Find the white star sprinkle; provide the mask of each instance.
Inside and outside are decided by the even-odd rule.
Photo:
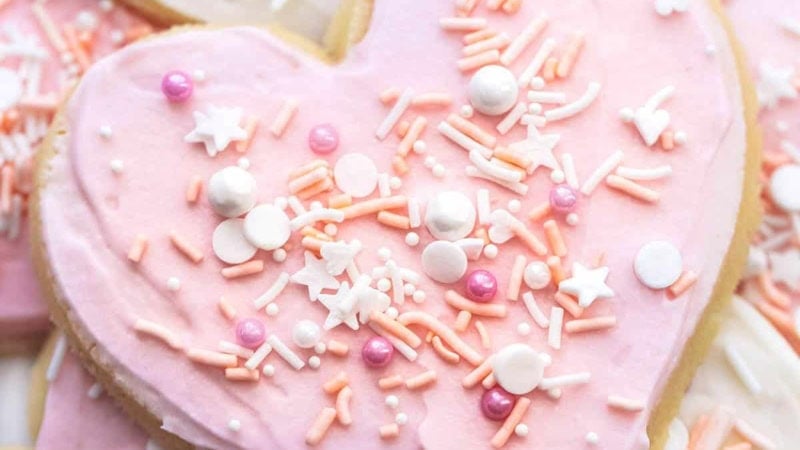
[[[772,108],[776,106],[781,99],[793,100],[797,98],[798,94],[793,82],[795,77],[795,72],[793,68],[789,67],[783,67],[779,68],[763,61],[759,67],[759,78],[757,84],[757,91],[760,104],[763,107]]]
[[[781,282],[795,292],[800,284],[800,251],[791,249],[781,253],[775,252],[769,253],[769,258],[772,271],[772,276],[775,282]]]
[[[584,308],[590,307],[597,298],[609,298],[614,296],[614,291],[606,285],[605,281],[608,275],[609,271],[608,267],[601,267],[594,269],[588,269],[579,263],[574,263],[571,277],[559,283],[559,290],[578,297],[579,305]]]
[[[331,242],[323,244],[320,251],[321,255],[326,262],[326,266],[328,273],[335,276],[341,274],[346,270],[347,266],[351,264],[356,256],[361,250],[361,242],[354,240],[350,243],[343,241]]]
[[[303,268],[293,274],[290,278],[292,282],[307,286],[310,300],[316,301],[323,289],[337,289],[339,286],[339,281],[328,273],[325,260],[317,259],[311,252],[305,251],[305,264]]]
[[[527,169],[528,173],[532,173],[539,167],[546,167],[552,170],[559,169],[558,163],[552,152],[554,148],[558,143],[560,139],[560,134],[541,134],[533,124],[527,125],[527,139],[513,143],[509,147],[512,151],[522,152],[534,162]]]
[[[323,294],[319,295],[319,301],[329,310],[329,314],[323,326],[326,331],[334,328],[343,323],[353,330],[359,330],[359,323],[356,317],[355,307],[357,302],[356,293],[351,290],[347,282],[343,282],[339,288],[336,294]]]
[[[391,298],[386,294],[376,289],[367,286],[357,290],[358,305],[357,308],[360,323],[368,323],[370,316],[373,312],[384,312],[391,306]]]
[[[197,111],[193,113],[195,121],[195,129],[184,137],[185,142],[192,143],[203,143],[209,156],[214,157],[216,154],[225,150],[231,142],[243,140],[247,138],[247,132],[240,125],[243,113],[241,108],[219,108],[209,105],[207,114]]]

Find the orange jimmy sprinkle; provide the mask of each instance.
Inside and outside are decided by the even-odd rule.
[[[84,48],[81,45],[76,31],[74,26],[68,24],[63,26],[63,35],[70,52],[75,58],[75,60],[80,68],[80,73],[85,72],[89,67],[91,63],[90,59]]]
[[[316,253],[320,253],[322,245],[327,242],[310,236],[307,236],[302,238],[301,245],[306,249]]]
[[[11,208],[11,200],[13,191],[15,171],[13,165],[5,164],[0,171],[0,211],[6,214],[10,212]]]
[[[524,415],[527,411],[532,401],[526,397],[520,397],[517,401],[508,417],[506,419],[503,424],[493,437],[491,440],[491,445],[497,449],[502,448],[507,442],[516,427],[521,421]]]
[[[431,344],[438,356],[439,356],[445,361],[451,364],[457,364],[460,360],[460,356],[456,353],[446,347],[446,346],[439,337],[434,335],[431,340]]]
[[[243,367],[236,367],[232,368],[225,368],[225,376],[228,380],[235,381],[259,381],[260,377],[260,371],[248,369]]]
[[[146,236],[142,234],[138,234],[136,238],[129,251],[127,256],[129,260],[135,263],[139,263],[146,252],[148,248],[148,244],[149,242]]]
[[[406,174],[410,169],[407,162],[403,157],[399,155],[395,155],[392,160],[392,169],[397,175],[402,176]]]
[[[436,371],[432,370],[427,371],[407,379],[405,382],[406,387],[411,390],[414,390],[422,388],[436,381],[437,377]]]
[[[51,94],[46,95],[41,95],[33,97],[27,96],[22,98],[17,105],[21,110],[40,113],[51,114],[57,109],[61,98]]]
[[[410,230],[410,221],[408,217],[398,214],[392,213],[388,211],[380,211],[377,216],[377,221],[382,224],[395,228],[403,230]]]
[[[572,317],[577,318],[581,317],[584,311],[584,308],[580,307],[577,301],[572,297],[564,293],[560,292],[556,292],[554,295],[554,299],[556,303],[569,313]]]
[[[508,14],[514,14],[518,12],[521,7],[522,0],[505,0],[502,6],[503,11]]]
[[[473,314],[468,311],[462,310],[457,315],[454,324],[453,328],[458,332],[464,332],[468,327],[470,323]]]
[[[544,202],[536,207],[529,213],[528,218],[532,221],[536,222],[551,214],[551,208],[549,202]]]
[[[692,427],[690,431],[689,442],[687,446],[687,450],[694,450],[701,439],[703,435],[707,429],[710,421],[708,415],[701,415]]]
[[[437,335],[453,349],[472,365],[479,365],[483,360],[481,354],[474,350],[467,344],[451,329],[434,317],[427,313],[419,311],[410,311],[400,315],[397,321],[406,326],[415,324],[423,326],[432,331]]]
[[[397,154],[404,157],[408,155],[414,144],[419,138],[421,136],[427,125],[427,119],[422,116],[418,116],[414,120],[403,137],[397,149]]]
[[[492,341],[487,329],[481,320],[477,320],[473,323],[479,335],[482,347],[485,349],[490,349],[492,345]]]
[[[609,187],[629,195],[639,200],[650,203],[654,203],[658,201],[660,197],[659,193],[651,189],[645,187],[635,182],[614,174],[606,176],[606,183]]]
[[[329,177],[330,174],[329,167],[321,165],[320,166],[292,179],[288,185],[290,193],[295,194]]]
[[[203,186],[203,179],[198,175],[194,175],[191,179],[186,192],[186,201],[191,204],[197,203]]]
[[[751,443],[747,442],[741,442],[741,443],[729,445],[722,448],[722,450],[750,450],[753,448]]]
[[[789,296],[776,286],[772,279],[771,273],[768,271],[764,271],[758,275],[758,286],[759,290],[766,300],[767,300],[776,306],[783,309],[788,309],[791,304],[791,300]]]
[[[233,368],[237,366],[237,357],[234,355],[221,353],[219,352],[195,348],[191,348],[186,351],[187,357],[194,362],[224,368]]]
[[[544,80],[549,82],[555,80],[555,72],[558,65],[558,59],[554,57],[549,57],[545,62],[542,71],[542,77]]]
[[[543,225],[545,235],[555,256],[562,257],[566,256],[567,252],[567,248],[564,240],[556,221],[551,219],[544,222]]]
[[[170,347],[177,350],[181,349],[182,347],[176,334],[164,326],[142,319],[137,319],[133,327],[135,331],[161,340]]]
[[[445,302],[449,305],[455,308],[469,313],[473,315],[496,318],[502,318],[507,316],[507,309],[505,305],[500,303],[477,303],[462,296],[452,289],[445,292]]]
[[[375,323],[410,346],[416,348],[422,344],[422,340],[414,333],[403,324],[390,318],[386,315],[378,311],[375,311],[370,314],[370,321]]]
[[[411,106],[418,107],[447,107],[451,105],[453,101],[452,95],[445,93],[432,92],[434,93],[426,93],[420,94],[413,98],[411,102]]]
[[[564,329],[569,333],[575,333],[600,330],[615,327],[617,322],[616,316],[601,316],[592,318],[568,321],[564,326]]]
[[[313,446],[321,442],[330,427],[337,416],[337,412],[336,409],[329,407],[324,407],[318,415],[306,435],[305,441],[307,445]]]
[[[501,160],[521,168],[527,169],[532,164],[532,160],[522,152],[514,151],[506,147],[499,146],[494,150],[493,156]],[[548,207],[549,210],[549,203],[547,203]]]
[[[309,236],[319,240],[328,242],[333,240],[330,236],[323,232],[317,229],[310,225],[307,225],[301,229],[301,234],[304,236]]]
[[[553,283],[557,286],[560,282],[567,278],[566,272],[562,265],[561,258],[557,256],[551,256],[547,258],[546,263],[550,270],[552,275],[552,279]]]
[[[347,355],[349,351],[349,346],[342,342],[335,340],[330,340],[327,344],[327,351],[332,354],[336,356],[342,357]]]
[[[326,192],[332,190],[334,186],[333,180],[329,177],[328,177],[312,185],[297,193],[297,197],[302,200],[306,200],[311,198],[323,192]]]
[[[370,214],[373,214],[383,210],[388,210],[392,209],[403,208],[407,206],[408,200],[406,196],[394,196],[390,197],[380,198],[362,201],[341,209],[344,213],[345,219],[350,219]]]
[[[396,438],[399,434],[399,426],[395,422],[390,424],[386,424],[379,427],[379,434],[381,439],[385,439]]]
[[[259,124],[258,118],[254,116],[248,116],[245,121],[244,129],[248,135],[244,140],[235,142],[235,150],[240,153],[244,153],[248,151],[251,145]]]
[[[378,380],[378,385],[380,389],[385,390],[392,389],[400,386],[404,384],[404,380],[402,376],[398,375],[394,375],[390,376],[384,377]]]
[[[475,386],[485,378],[492,373],[491,358],[488,358],[485,360],[462,379],[462,386],[465,388],[470,388]]]
[[[487,0],[487,1],[486,5],[488,9],[495,11],[500,9],[505,1],[506,0]]]
[[[683,272],[675,283],[672,284],[668,289],[668,291],[673,298],[677,298],[685,292],[698,280],[698,276],[694,271],[689,270]]]
[[[585,33],[581,32],[577,32],[572,37],[558,64],[556,71],[557,78],[566,78],[571,72],[583,46],[585,41]]]
[[[397,135],[400,139],[404,138],[409,129],[411,123],[406,120],[401,120],[397,125],[395,129],[396,136]]]
[[[796,353],[800,354],[800,334],[795,327],[791,315],[767,302],[762,301],[756,305],[758,310],[772,323],[775,328],[787,341]]]
[[[497,143],[497,137],[492,133],[483,129],[472,122],[456,114],[450,114],[447,118],[447,122],[459,131],[482,145],[491,149],[495,147]]]
[[[299,103],[294,99],[287,99],[284,103],[278,113],[278,114],[270,126],[270,132],[277,138],[283,137],[282,136],[290,122],[295,115],[297,111]]]
[[[472,56],[487,51],[496,49],[499,50],[506,48],[511,42],[510,37],[505,32],[492,37],[473,43],[462,48],[462,54],[465,56]]]
[[[492,388],[497,384],[494,376],[493,373],[491,373],[485,377],[481,382],[482,387],[487,390]]]
[[[218,302],[218,307],[221,313],[226,319],[231,320],[235,319],[237,316],[237,312],[236,310],[225,297],[220,297],[220,299]]]
[[[463,58],[457,61],[457,66],[461,72],[469,72],[484,66],[499,62],[500,54],[499,50],[494,49],[475,55]]]
[[[315,159],[297,168],[292,170],[289,174],[289,179],[290,181],[302,176],[320,167],[329,167],[327,161],[319,159]]]
[[[191,243],[184,237],[173,230],[169,235],[171,241],[174,247],[190,260],[196,264],[200,262],[205,258],[201,250]]]
[[[535,253],[540,256],[543,256],[547,254],[547,247],[527,228],[520,222],[516,222],[512,224],[512,231],[516,237],[523,241],[523,243]]]
[[[397,87],[390,87],[385,90],[379,94],[379,99],[382,104],[387,105],[394,103],[398,99],[401,94],[401,90]]]
[[[523,280],[524,272],[527,261],[526,257],[523,255],[517,255],[514,262],[509,279],[506,298],[512,301],[517,301],[518,299]]]
[[[345,426],[352,424],[352,416],[350,412],[350,402],[353,392],[349,386],[344,386],[338,393],[335,403],[337,415],[337,417],[340,423]]]
[[[233,266],[228,267],[221,269],[222,276],[228,279],[232,279],[259,273],[264,270],[264,264],[263,260],[253,260],[248,262]]]
[[[343,388],[349,384],[349,379],[347,373],[343,371],[341,371],[333,378],[324,383],[322,388],[325,393],[330,394],[334,394],[339,392]]]
[[[493,29],[488,28],[476,31],[475,31],[465,35],[462,40],[465,45],[468,45],[491,38],[497,35],[497,31]]]
[[[339,209],[348,206],[352,204],[352,197],[348,194],[340,194],[333,195],[328,198],[328,208]]]
[[[666,130],[661,134],[660,138],[660,142],[663,149],[668,151],[674,149],[675,145],[674,136],[674,132],[670,130]]]

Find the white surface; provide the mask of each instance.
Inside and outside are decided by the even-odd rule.
[[[27,402],[30,385],[30,376],[34,357],[25,355],[0,357],[0,446],[7,445],[31,445],[32,443],[28,435],[28,409]]]

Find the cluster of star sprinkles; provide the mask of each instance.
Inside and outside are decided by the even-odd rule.
[[[564,43],[545,35],[550,18],[538,15],[516,36],[494,29],[486,18],[478,16],[478,1],[457,1],[457,14],[438,21],[443,34],[463,40],[463,52],[454,63],[467,79],[468,105],[454,105],[453,95],[446,92],[415,93],[413,86],[393,86],[376,95],[387,111],[374,130],[376,139],[396,145],[390,173],[381,171],[370,156],[360,153],[336,154],[341,140],[336,126],[321,123],[308,130],[309,161],[289,172],[285,194],[263,201],[246,155],[257,132],[280,140],[304,105],[287,98],[266,128],[240,108],[206,104],[193,112],[195,127],[185,133],[185,142],[203,149],[212,158],[221,152],[240,152],[239,164],[220,169],[208,178],[193,176],[183,194],[189,208],[205,199],[221,220],[210,238],[215,257],[227,264],[219,275],[230,281],[264,272],[266,263],[255,255],[269,251],[275,263],[284,263],[290,251],[303,252],[304,266],[293,273],[279,270],[263,293],[252,300],[251,311],[240,311],[224,297],[218,301],[219,313],[231,322],[231,336],[212,349],[193,346],[174,331],[152,319],[138,318],[133,327],[141,337],[159,339],[197,364],[219,368],[227,381],[255,383],[276,373],[278,361],[297,371],[318,369],[326,356],[357,359],[368,368],[384,368],[399,356],[413,363],[421,349],[428,346],[445,363],[464,366],[463,389],[484,389],[478,409],[488,419],[500,423],[490,445],[499,449],[515,436],[522,439],[530,432],[524,420],[532,401],[525,396],[538,389],[556,400],[570,387],[592,382],[592,372],[550,373],[558,358],[524,343],[514,343],[487,355],[482,352],[492,349],[489,321],[509,319],[509,306],[520,300],[533,323],[546,332],[546,343],[556,356],[568,335],[607,332],[619,324],[616,315],[591,315],[594,303],[614,296],[603,254],[593,261],[566,262],[570,250],[561,227],[580,227],[579,207],[602,185],[641,208],[659,202],[660,192],[653,187],[673,175],[670,165],[640,168],[623,166],[624,152],[614,150],[585,180],[578,180],[575,157],[566,152],[554,153],[561,135],[544,131],[551,122],[566,121],[594,105],[603,86],[591,81],[581,93],[558,91],[558,84],[578,66],[586,35],[577,31]],[[433,177],[443,177],[449,169],[427,154],[426,133],[438,133],[464,152],[464,174],[479,186],[474,198],[444,187],[425,198],[403,195],[403,177],[411,170],[409,159],[421,157]],[[699,275],[684,266],[678,247],[667,241],[651,241],[630,257],[632,270],[643,285],[675,299],[690,289]],[[619,119],[640,133],[643,145],[669,152],[687,143],[686,133],[674,129],[666,106],[676,88],[667,85],[642,102],[620,111]],[[309,420],[306,444],[317,445],[335,423],[346,428],[353,420],[349,406],[359,393],[345,370],[323,383],[320,389],[331,396],[330,403]],[[409,247],[417,249],[419,273],[398,260],[390,248],[366,248],[358,239],[339,239],[338,232],[356,218],[372,219],[385,226],[386,233],[400,233]],[[279,301],[290,283],[305,286],[310,308],[324,308],[329,314],[322,325],[310,320],[297,320],[289,337],[269,333],[260,314],[279,315]],[[421,367],[415,376],[388,375],[376,380],[375,388],[387,391],[386,406],[397,409],[399,392],[435,388],[437,371]],[[184,104],[205,83],[214,83],[180,69],[163,74],[161,90],[169,103]],[[552,182],[546,201],[530,211],[522,211],[520,200],[510,200],[505,208],[493,207],[492,193],[509,190],[521,198],[529,196],[528,178],[547,175]],[[526,251],[517,255],[509,274],[480,269],[468,272],[469,261],[481,264],[496,258],[503,245],[511,241],[522,243]],[[442,299],[457,315],[451,324],[425,311],[426,285],[434,282],[449,286]],[[354,356],[345,342],[325,338],[326,331],[342,326],[371,336]],[[169,232],[174,249],[195,265],[206,258],[199,245],[178,232]],[[633,415],[646,407],[646,397],[632,398],[609,392],[606,406]],[[375,432],[386,440],[399,436],[409,419],[402,411]],[[149,238],[140,234],[131,244],[127,257],[135,265],[147,258]],[[486,8],[513,15],[520,6],[519,0],[487,1]],[[470,119],[477,114],[497,118],[495,130],[483,128]],[[375,252],[382,263],[373,268],[359,265],[359,255]],[[522,141],[506,142],[505,135],[518,126],[528,131]],[[455,110],[439,123],[430,123],[424,112]],[[480,351],[463,339],[472,329],[480,339]],[[181,280],[170,276],[165,285],[174,292],[181,288]],[[515,330],[523,337],[531,333],[531,325],[523,321]],[[240,430],[241,421],[234,416],[227,425],[233,433]],[[499,293],[498,276],[508,277],[508,289]],[[588,430],[585,439],[592,446],[602,438]],[[113,160],[110,169],[122,175],[123,161]],[[520,58],[528,48],[538,48],[530,60]],[[532,226],[541,225],[543,237]],[[413,329],[426,330],[422,338]]]
[[[114,3],[108,0],[98,1],[97,8],[82,10],[75,17],[63,23],[56,22],[51,15],[46,0],[37,0],[28,3],[41,35],[46,36],[46,41],[40,41],[38,34],[22,31],[14,20],[7,20],[0,27],[0,239],[16,240],[20,235],[29,196],[33,187],[33,158],[35,151],[45,136],[56,108],[96,57],[94,50],[96,41],[102,37],[120,47],[150,33],[153,29],[147,24],[132,25],[126,29],[112,29],[107,36],[98,36],[100,24],[114,13]],[[55,86],[49,87],[45,79],[55,77]],[[0,2],[0,10],[11,6],[7,2]]]

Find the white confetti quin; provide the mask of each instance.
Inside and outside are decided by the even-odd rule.
[[[258,249],[247,240],[244,235],[244,219],[233,218],[225,220],[217,226],[212,235],[212,247],[215,254],[220,260],[229,264],[239,264],[247,261],[253,257]]]
[[[333,173],[335,182],[338,188],[343,192],[356,198],[360,198],[368,196],[376,189],[378,182],[378,171],[372,159],[363,154],[357,153],[351,153],[342,156],[336,163]]]
[[[517,395],[524,395],[535,389],[543,378],[546,360],[530,346],[517,343],[505,347],[492,356],[491,363],[494,375],[498,385],[510,393]]]
[[[439,240],[430,244],[422,251],[422,267],[424,272],[433,280],[443,283],[454,283],[462,278],[467,269],[467,257],[461,248],[452,242]]]
[[[637,277],[644,285],[652,289],[663,289],[673,284],[681,275],[683,268],[682,258],[680,253],[676,247],[667,241],[652,241],[642,246],[637,253],[634,262],[634,270]]]
[[[289,239],[291,235],[291,227],[289,218],[284,211],[270,204],[262,204],[253,208],[245,217],[243,230],[245,238],[253,245],[264,250],[274,250],[283,246]]]
[[[790,212],[800,211],[800,165],[792,164],[788,164],[782,166],[773,172],[769,182],[769,189],[770,195],[776,205],[785,211]]]

